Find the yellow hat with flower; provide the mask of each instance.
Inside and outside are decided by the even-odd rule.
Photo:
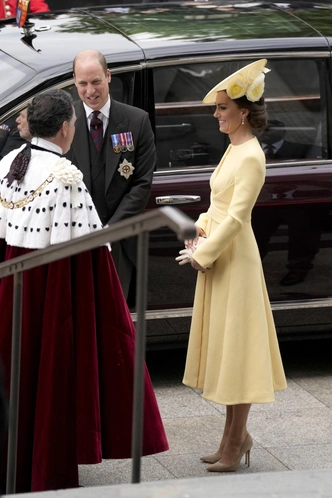
[[[218,92],[224,90],[231,99],[236,99],[245,95],[249,101],[255,102],[259,100],[263,95],[265,83],[265,74],[271,70],[265,67],[267,59],[262,59],[247,65],[226,78],[219,83],[211,90],[208,93],[203,99],[203,103],[208,104],[216,103],[216,97]]]

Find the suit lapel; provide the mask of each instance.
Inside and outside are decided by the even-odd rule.
[[[120,133],[128,131],[128,118],[122,114],[117,102],[111,99],[111,103],[109,124],[105,136],[106,144],[104,145],[106,148],[106,161],[105,184],[105,194],[106,194],[114,174],[116,171],[121,157],[121,153],[115,153],[113,150],[111,135]]]
[[[75,126],[75,135],[74,140],[72,146],[78,165],[83,174],[83,179],[86,186],[89,191],[91,191],[91,179],[90,162],[89,139],[89,134],[87,126],[86,116],[82,102],[75,103],[75,107],[77,119]]]

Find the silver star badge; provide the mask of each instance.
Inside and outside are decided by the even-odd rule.
[[[121,176],[125,177],[128,180],[131,175],[132,175],[135,168],[133,167],[132,163],[128,162],[127,159],[123,159],[125,160],[121,163],[120,164],[118,170]]]

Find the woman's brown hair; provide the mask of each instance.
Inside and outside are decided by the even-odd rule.
[[[266,127],[268,118],[266,106],[264,99],[264,97],[262,97],[256,102],[249,101],[246,96],[244,96],[237,99],[234,99],[234,101],[239,108],[244,108],[250,111],[247,117],[249,123],[252,129],[258,132],[262,131]]]

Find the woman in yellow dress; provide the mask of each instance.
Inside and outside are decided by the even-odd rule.
[[[251,212],[265,180],[265,156],[253,132],[265,128],[267,116],[263,95],[265,74],[269,71],[265,66],[267,61],[263,59],[244,67],[221,82],[206,95],[202,103],[216,103],[214,117],[218,119],[220,131],[229,135],[230,144],[210,180],[211,192],[211,203],[207,212],[200,215],[196,223],[199,235],[207,237],[204,243],[196,247],[191,263],[198,273],[191,329],[183,383],[191,387],[203,389],[203,397],[214,402],[226,405],[226,421],[219,448],[216,453],[200,458],[210,464],[208,471],[223,472],[236,471],[244,454],[248,465],[253,440],[247,430],[247,421],[251,403],[265,403],[274,401],[274,392],[287,387],[271,310],[258,249],[251,225]],[[195,241],[188,241],[187,248],[192,249]]]

